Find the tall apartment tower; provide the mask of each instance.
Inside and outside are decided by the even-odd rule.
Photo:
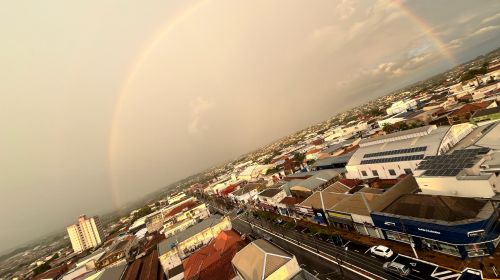
[[[76,252],[81,252],[87,249],[96,247],[101,244],[104,240],[104,232],[101,225],[99,218],[96,216],[88,218],[84,215],[81,215],[78,220],[78,223],[76,223],[67,227],[67,231],[72,245],[73,250]]]

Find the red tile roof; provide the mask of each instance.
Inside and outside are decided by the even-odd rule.
[[[136,260],[131,264],[127,268],[122,279],[123,280],[137,280],[135,279],[144,280],[149,280],[166,279],[165,275],[159,261],[157,250],[154,250],[151,254]]]
[[[473,103],[471,104],[467,104],[456,110],[451,113],[450,116],[455,116],[464,114],[468,113],[472,113],[485,108],[489,106],[492,103],[488,101],[484,101],[484,102]]]
[[[175,215],[181,212],[185,209],[187,208],[189,209],[194,208],[194,207],[199,205],[200,203],[196,201],[191,201],[193,200],[186,202],[174,208],[169,211],[167,216],[170,217]]]
[[[246,241],[242,240],[240,235],[231,230],[232,231],[223,231],[205,247],[199,250],[187,258],[183,261],[184,273],[184,279],[188,280],[201,279],[233,279],[235,274],[231,264],[231,260],[238,251],[246,245]]]
[[[359,179],[340,179],[339,182],[348,187],[351,188],[355,187],[363,183],[363,181]]]
[[[134,280],[138,278],[142,264],[142,259],[137,259],[128,266],[125,273],[124,272],[124,277],[121,279],[124,280]]]

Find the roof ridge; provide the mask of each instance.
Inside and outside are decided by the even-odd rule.
[[[368,203],[365,196],[365,193],[361,192],[360,194],[365,205],[371,214],[372,211],[372,208],[371,207]]]

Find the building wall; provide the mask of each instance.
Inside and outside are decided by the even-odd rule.
[[[84,250],[85,246],[86,245],[82,244],[83,240],[80,236],[78,225],[75,224],[68,227],[67,226],[67,230],[72,246],[74,252],[81,252]]]
[[[274,206],[278,206],[279,202],[284,198],[286,197],[286,194],[284,190],[282,190],[274,196],[272,197],[258,196],[259,201],[263,201],[270,205]]]
[[[459,180],[455,177],[416,177],[416,180],[423,194],[442,195],[465,197],[473,197],[490,198],[496,195],[495,194],[492,180],[496,180],[495,176],[491,176],[489,180]]]
[[[177,246],[165,254],[167,259],[169,255],[178,255],[182,259],[187,256],[184,250],[188,250],[197,248],[201,245],[207,244],[214,238],[222,231],[232,230],[231,220],[227,217],[224,217],[219,223],[197,234],[192,236],[184,241],[177,244]]]
[[[377,171],[379,179],[393,179],[397,178],[401,175],[406,174],[404,169],[409,169],[413,172],[417,167],[418,163],[422,160],[417,160],[413,161],[406,161],[387,163],[368,164],[358,165],[350,165],[346,166],[347,173],[346,177],[350,179],[364,179],[378,177],[373,174],[373,170]],[[391,175],[389,172],[390,169],[394,170],[395,175]],[[367,175],[365,177],[361,172],[365,171]]]
[[[102,244],[104,237],[104,233],[102,227],[98,218],[95,217],[88,218],[84,216],[79,218],[79,222],[76,224],[67,227],[67,231],[72,245],[73,250],[76,252],[80,252],[87,249],[95,247]]]

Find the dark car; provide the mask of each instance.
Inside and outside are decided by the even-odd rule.
[[[403,264],[399,263],[392,261],[394,262],[387,262],[383,264],[383,269],[389,272],[396,274],[400,276],[404,276],[405,277],[409,275],[411,270],[409,267]]]

